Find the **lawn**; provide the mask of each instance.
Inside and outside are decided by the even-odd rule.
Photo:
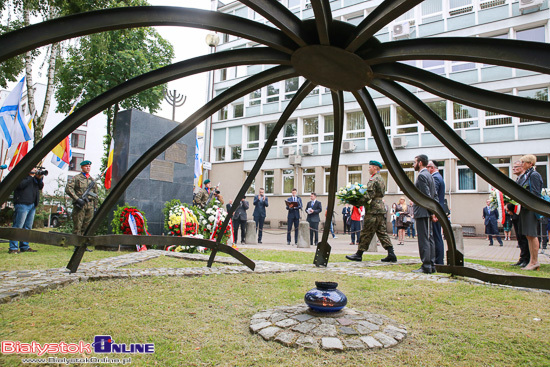
[[[191,278],[179,277],[158,277],[81,283],[19,300],[12,303],[0,305],[0,339],[27,342],[92,342],[95,335],[111,335],[116,343],[155,343],[155,354],[131,356],[133,366],[404,366],[550,366],[549,348],[550,310],[546,305],[549,299],[548,294],[466,284],[461,282],[445,284],[431,282],[383,280],[333,274],[294,272],[278,274],[215,275]],[[409,334],[402,344],[387,350],[339,353],[288,348],[249,333],[248,326],[251,316],[259,311],[281,305],[301,304],[306,291],[314,286],[314,280],[336,281],[349,298],[348,307],[386,315],[408,326]],[[0,355],[0,366],[21,366],[21,356]],[[108,357],[126,357],[121,354]]]

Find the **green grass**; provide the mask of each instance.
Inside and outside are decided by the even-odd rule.
[[[259,260],[279,262],[294,264],[313,264],[314,253],[297,251],[280,251],[256,249],[242,249],[241,252],[252,260]],[[331,254],[330,256],[329,263],[336,262],[351,262],[345,258],[346,254]],[[373,255],[363,254],[363,261],[376,261],[386,256],[387,254]]]
[[[94,335],[111,335],[117,343],[155,342],[155,354],[131,356],[133,366],[428,366],[550,366],[549,341],[550,311],[547,294],[477,286],[461,283],[438,284],[433,282],[381,280],[325,273],[298,272],[278,274],[263,274],[217,275],[191,278],[181,277],[144,278],[83,283],[33,296],[8,304],[0,305],[0,340],[36,341],[42,343],[63,341],[68,342],[92,342]],[[275,306],[301,304],[305,292],[313,287],[315,279],[336,281],[349,298],[348,307],[386,315],[408,326],[409,336],[397,347],[385,350],[338,353],[287,348],[275,343],[266,341],[248,331],[249,320],[255,313]],[[0,366],[21,366],[21,356],[0,355]]]
[[[202,267],[206,266],[206,260],[202,261],[188,260],[166,256],[159,256],[159,257],[138,263],[121,267],[122,268],[184,268],[189,268]],[[231,266],[234,264],[227,264],[214,262],[213,267],[227,266]]]
[[[3,242],[0,246],[0,271],[25,270],[42,270],[52,268],[66,267],[74,251],[74,247],[60,247],[48,245],[34,244],[34,243],[29,246],[39,252],[33,253],[8,254],[9,244]],[[87,262],[104,258],[116,256],[126,252],[104,251],[85,252],[82,262]]]
[[[482,265],[489,267],[495,268],[512,272],[523,275],[538,277],[550,277],[550,264],[541,264],[539,271],[532,271],[524,270],[520,268],[515,266],[511,266],[511,262],[498,262],[494,261],[478,260],[466,259],[465,261]]]

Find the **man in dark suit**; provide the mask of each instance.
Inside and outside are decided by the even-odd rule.
[[[443,208],[445,197],[445,184],[443,178],[439,172],[438,167],[435,161],[429,161],[427,169],[432,176],[434,181],[437,198],[436,199]],[[432,223],[436,257],[435,262],[436,264],[443,265],[444,263],[444,245],[441,230],[441,224],[437,221],[437,217]]]
[[[234,243],[237,243],[239,227],[241,228],[241,244],[245,244],[245,243],[247,216],[246,210],[250,209],[249,208],[249,203],[243,198],[234,213],[233,218],[234,239]]]
[[[434,242],[431,213],[426,209],[418,205],[414,205],[414,215],[417,227],[418,242],[420,258],[422,262],[421,268],[412,271],[422,273],[435,273],[435,244]],[[435,185],[433,177],[426,168],[428,164],[428,157],[422,154],[416,157],[414,161],[414,168],[418,173],[415,185],[422,193],[431,198],[437,200]]]
[[[266,210],[265,208],[269,206],[268,199],[265,195],[265,192],[263,188],[260,187],[259,194],[254,197],[253,204],[255,207],[253,214],[253,216],[256,226],[256,230],[258,234],[258,243],[261,244],[262,242],[262,237],[263,227],[266,216]]]
[[[315,198],[317,198],[316,193],[311,193],[310,197],[311,201],[306,204],[307,221],[308,221],[310,229],[310,246],[317,246],[318,240],[318,231],[320,219],[319,213],[322,211],[322,206],[320,202]],[[315,238],[315,241],[312,239]]]
[[[295,187],[292,191],[292,196],[286,200],[286,209],[288,210],[287,221],[287,245],[290,245],[291,241],[291,233],[292,227],[294,224],[295,234],[295,245],[297,245],[298,239],[298,231],[300,216],[300,211],[303,207],[301,198],[297,197],[297,190]],[[296,203],[298,204],[291,204]]]
[[[493,246],[493,236],[495,236],[500,246],[504,246],[499,234],[498,225],[499,214],[497,209],[491,209],[490,205],[491,201],[487,199],[487,206],[483,208],[483,213],[482,218],[484,219],[485,229],[485,234],[487,234],[489,238],[489,246]]]
[[[350,205],[346,203],[343,209],[342,210],[343,221],[344,235],[346,232],[350,232],[350,227],[349,229],[350,224],[348,224],[350,221],[351,214],[351,210]]]

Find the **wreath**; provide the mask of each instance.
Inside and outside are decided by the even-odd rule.
[[[144,213],[135,207],[126,204],[123,206],[119,206],[115,212],[113,219],[111,223],[113,230],[113,234],[123,234],[130,235],[134,234],[139,235],[147,235],[147,221]],[[135,233],[133,233],[132,228],[134,228]]]

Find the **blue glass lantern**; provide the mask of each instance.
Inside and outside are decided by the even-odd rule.
[[[315,282],[316,287],[307,292],[304,297],[305,302],[313,311],[326,313],[329,312],[335,312],[339,311],[345,307],[347,303],[347,298],[344,293],[337,289],[338,283],[334,282]]]

